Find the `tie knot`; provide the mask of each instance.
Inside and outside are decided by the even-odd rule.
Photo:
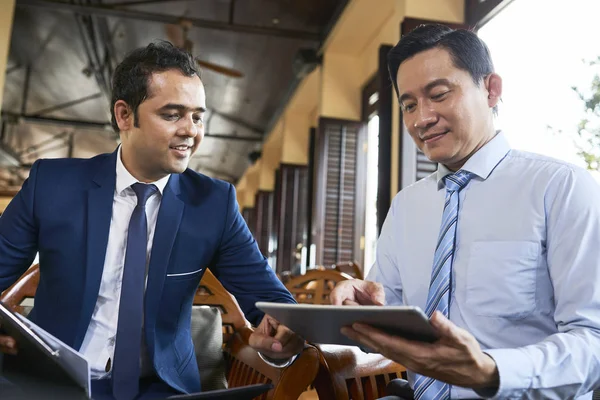
[[[467,171],[460,170],[455,173],[444,177],[444,181],[447,191],[459,191],[467,185],[470,180],[474,177],[474,174]]]
[[[131,187],[137,195],[138,201],[138,206],[145,207],[146,203],[150,196],[158,191],[158,188],[153,184],[134,183]]]

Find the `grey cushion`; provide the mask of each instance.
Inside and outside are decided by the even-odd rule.
[[[191,331],[192,339],[194,344],[196,357],[200,374],[202,389],[204,391],[222,389],[227,387],[226,374],[226,363],[222,349],[223,340],[222,327],[222,320],[220,312],[217,308],[206,306],[194,306],[192,310]]]

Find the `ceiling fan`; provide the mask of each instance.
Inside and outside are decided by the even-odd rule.
[[[187,51],[191,54],[193,47],[193,42],[188,37],[188,30],[192,27],[192,23],[182,17],[178,24],[165,24],[165,28],[167,37],[172,44]],[[245,75],[240,71],[217,64],[195,58],[198,65],[206,69],[234,78],[240,78]]]

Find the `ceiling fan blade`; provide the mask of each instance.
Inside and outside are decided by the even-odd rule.
[[[234,78],[240,78],[244,76],[244,74],[237,70],[220,65],[209,62],[202,60],[196,59],[197,63],[201,66],[205,68],[225,75]]]

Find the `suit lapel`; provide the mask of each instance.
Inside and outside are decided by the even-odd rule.
[[[180,224],[184,209],[184,202],[179,198],[180,192],[179,179],[179,175],[172,174],[165,188],[158,215],[153,242],[148,273],[145,302],[145,322],[146,338],[148,347],[151,357],[153,357],[154,347],[154,328],[159,304],[163,289],[167,268],[169,264],[174,243]]]
[[[82,343],[94,309],[99,291],[102,275],[109,235],[116,179],[116,164],[117,150],[103,160],[93,179],[94,183],[88,192],[87,217],[87,252],[84,291],[85,295],[82,306],[82,313],[79,330],[75,340],[75,348],[78,349]]]

